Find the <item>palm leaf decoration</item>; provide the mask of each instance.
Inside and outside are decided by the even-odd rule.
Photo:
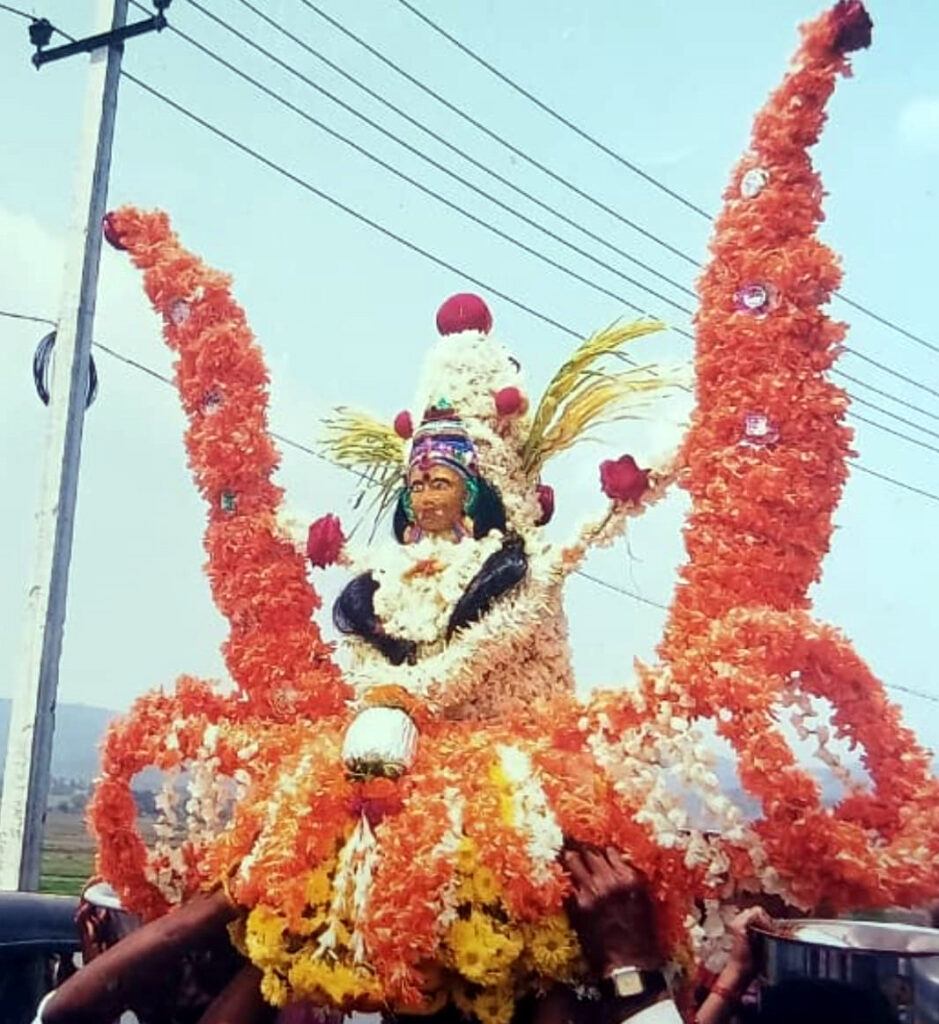
[[[628,360],[620,349],[630,341],[664,329],[665,325],[657,320],[645,319],[626,324],[615,324],[594,334],[582,343],[554,375],[536,409],[529,435],[524,447],[524,466],[530,476],[536,476],[548,459],[583,439],[590,428],[636,415],[637,410],[666,389],[679,386],[682,376],[653,365],[612,372],[605,367],[609,359]]]
[[[325,457],[337,464],[356,473],[362,481],[360,491],[355,504],[360,507],[368,494],[371,499],[366,508],[374,508],[376,522],[396,499],[405,465],[405,441],[396,433],[391,425],[364,413],[340,406],[332,416],[324,420],[324,434],[320,447]]]

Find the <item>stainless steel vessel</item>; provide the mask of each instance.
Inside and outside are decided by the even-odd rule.
[[[762,951],[763,985],[771,987],[792,979],[834,981],[882,994],[894,1010],[899,1024],[939,1024],[939,930],[906,925],[844,920],[804,920],[796,922],[778,922],[778,929],[773,932],[756,929],[755,934]]]

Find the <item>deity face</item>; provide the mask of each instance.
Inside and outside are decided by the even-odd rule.
[[[427,535],[439,535],[458,530],[463,518],[465,498],[465,486],[460,473],[446,466],[432,465],[426,468],[416,467],[410,473],[408,483],[415,520],[422,532]]]

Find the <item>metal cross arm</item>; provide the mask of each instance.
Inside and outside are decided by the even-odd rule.
[[[46,49],[52,35],[53,27],[45,18],[34,21],[29,28],[30,41],[37,49],[31,60],[37,69],[45,64],[80,53],[89,52],[107,46],[120,45],[124,40],[153,31],[160,31],[168,25],[164,11],[172,0],[153,0],[156,13],[149,18],[50,49]]]

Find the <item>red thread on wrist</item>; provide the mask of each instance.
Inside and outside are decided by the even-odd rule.
[[[737,994],[732,990],[726,986],[722,985],[719,981],[715,981],[710,988],[710,992],[718,996],[727,1002],[732,1004],[736,1002],[738,998]]]

